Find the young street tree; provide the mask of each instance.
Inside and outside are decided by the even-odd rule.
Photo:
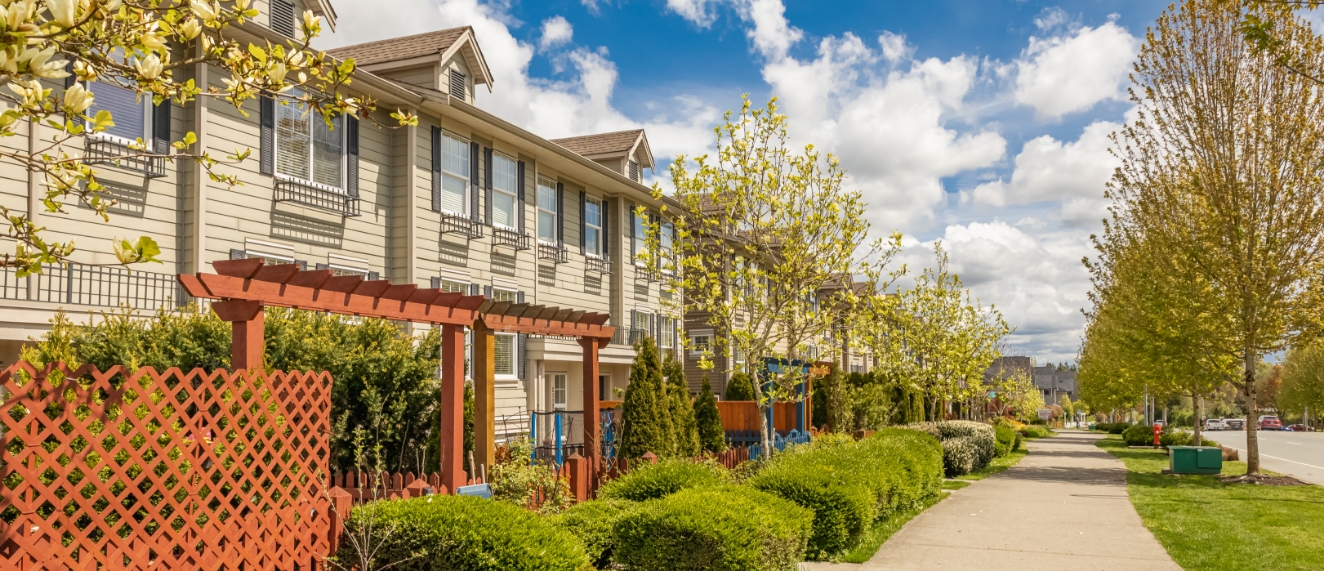
[[[344,97],[339,89],[350,83],[353,61],[340,62],[310,48],[310,42],[321,33],[322,22],[311,12],[304,12],[298,40],[273,45],[243,27],[259,13],[250,0],[220,3],[215,0],[26,0],[4,2],[0,19],[0,79],[9,89],[1,91],[0,137],[22,136],[32,139],[28,146],[0,146],[0,163],[9,163],[41,177],[41,186],[24,206],[0,204],[6,227],[2,237],[16,244],[13,252],[0,255],[0,267],[14,267],[19,277],[40,272],[43,264],[64,263],[75,250],[73,241],[48,240],[34,216],[39,212],[64,212],[68,202],[84,205],[106,221],[114,201],[103,197],[103,188],[81,147],[84,137],[113,127],[114,116],[104,108],[88,116],[96,101],[88,82],[102,82],[126,88],[153,102],[183,105],[205,97],[240,107],[264,93],[286,104],[299,103],[327,120],[343,114],[371,120],[376,101],[367,97]],[[235,176],[221,173],[215,167],[244,160],[251,153],[244,148],[220,159],[195,146],[196,136],[191,131],[176,141],[135,141],[118,160],[151,159],[191,161],[219,185],[241,184]],[[159,246],[145,235],[135,241],[121,240],[111,242],[119,263],[158,262]],[[202,65],[212,66],[227,76],[221,86],[195,84],[191,71]],[[391,116],[401,124],[415,123],[414,117],[398,111]]]
[[[679,157],[670,166],[676,209],[662,214],[673,215],[675,232],[669,255],[649,264],[663,269],[664,287],[681,294],[679,313],[698,312],[716,332],[711,352],[743,355],[753,363],[766,357],[799,359],[807,345],[822,337],[830,327],[838,304],[826,311],[819,303],[819,293],[841,277],[855,274],[860,258],[885,247],[879,243],[870,248],[864,245],[869,226],[863,219],[864,203],[860,193],[842,188],[845,174],[834,155],[822,156],[811,144],[798,152],[788,146],[785,116],[778,113],[775,98],[763,109],[755,109],[746,96],[738,115],[727,112],[724,124],[715,129],[717,156]],[[773,400],[798,400],[796,387],[804,377],[796,367],[785,367],[782,373],[752,384],[759,411],[761,442],[768,451],[773,437],[764,415]],[[644,257],[658,256],[659,248],[649,248]],[[853,289],[844,287],[842,296],[851,297]],[[661,187],[654,187],[659,199],[665,198]]]
[[[1324,276],[1324,186],[1319,158],[1324,155],[1324,101],[1314,80],[1280,65],[1277,59],[1243,40],[1243,11],[1237,3],[1214,0],[1188,0],[1164,13],[1148,34],[1132,75],[1131,97],[1137,108],[1137,119],[1116,135],[1116,151],[1122,163],[1109,187],[1115,226],[1128,235],[1144,237],[1143,247],[1155,249],[1154,259],[1187,261],[1190,275],[1208,290],[1199,297],[1210,302],[1207,307],[1228,320],[1220,336],[1200,340],[1207,350],[1233,356],[1242,370],[1236,381],[1246,400],[1248,425],[1256,419],[1255,372],[1262,356],[1282,349],[1318,329],[1320,281]],[[1276,33],[1298,66],[1308,70],[1324,69],[1324,45],[1308,24],[1285,4],[1250,6],[1250,15],[1273,17]],[[1247,430],[1248,477],[1258,475],[1260,467],[1256,430]]]

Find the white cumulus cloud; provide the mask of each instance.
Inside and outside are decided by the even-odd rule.
[[[546,19],[542,24],[541,36],[539,42],[540,48],[546,50],[569,42],[573,36],[573,29],[570,23],[561,15]]]
[[[1087,126],[1076,142],[1061,142],[1046,134],[1025,143],[1021,152],[1015,157],[1015,168],[1009,181],[997,180],[979,185],[970,192],[976,203],[1000,207],[1012,204],[1023,204],[1059,200],[1102,199],[1105,184],[1112,175],[1118,163],[1108,151],[1110,134],[1121,127],[1117,122],[1097,121]]]
[[[1120,99],[1125,95],[1120,85],[1126,80],[1133,59],[1138,51],[1139,40],[1111,21],[1095,28],[1081,27],[1072,33],[1044,38],[1031,38],[1029,45],[1015,63],[1016,73],[1014,96],[1017,102],[1032,107],[1042,117],[1057,118],[1069,113],[1084,111],[1103,100]],[[1055,26],[1058,22],[1046,22]]]

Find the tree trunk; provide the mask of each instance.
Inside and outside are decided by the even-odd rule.
[[[1257,432],[1258,428],[1255,417],[1257,412],[1255,373],[1256,359],[1251,350],[1247,350],[1245,354],[1244,369],[1244,391],[1246,412],[1247,464],[1247,475],[1258,475],[1260,470]]]
[[[1193,394],[1193,398],[1195,403],[1195,414],[1193,440],[1193,446],[1202,446],[1203,405],[1203,395]]]

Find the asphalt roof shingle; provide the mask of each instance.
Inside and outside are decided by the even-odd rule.
[[[631,130],[557,139],[551,141],[581,156],[590,156],[614,153],[628,152],[643,133],[642,129]]]
[[[371,42],[326,50],[328,54],[343,60],[353,58],[359,66],[383,62],[395,61],[443,53],[451,47],[470,27],[466,26]]]

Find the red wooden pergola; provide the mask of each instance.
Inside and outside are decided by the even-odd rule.
[[[268,305],[363,317],[370,317],[440,326],[442,335],[441,456],[442,485],[450,492],[465,484],[463,449],[464,328],[472,328],[474,348],[475,416],[475,459],[485,472],[495,460],[493,333],[506,332],[577,338],[583,350],[584,440],[588,474],[596,474],[600,465],[598,379],[600,350],[606,346],[615,330],[606,324],[609,314],[488,299],[382,280],[366,280],[360,275],[334,276],[331,270],[301,270],[294,264],[266,265],[262,259],[213,261],[216,274],[180,274],[177,279],[188,293],[197,298],[216,300],[210,307],[220,318],[233,324],[232,369],[262,368],[264,360],[263,307]]]

